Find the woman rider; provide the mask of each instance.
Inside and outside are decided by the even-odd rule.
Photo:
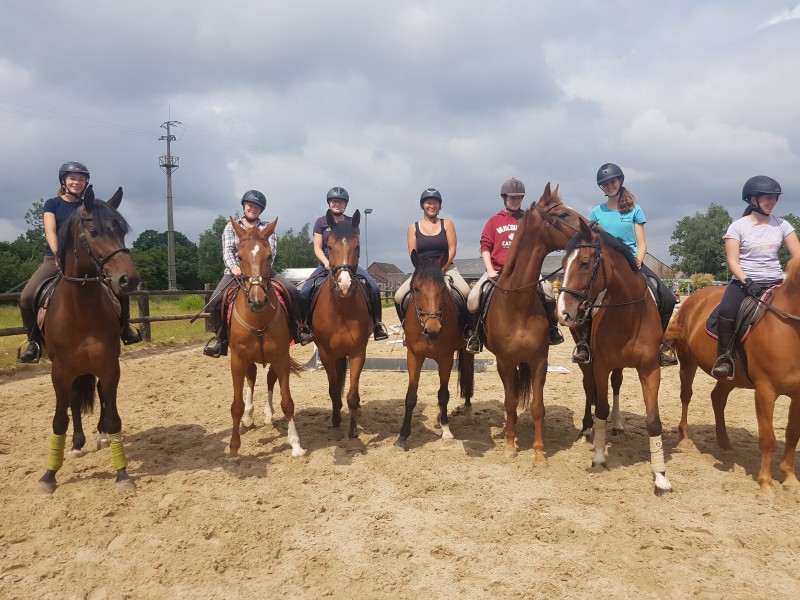
[[[222,251],[225,271],[212,296],[208,306],[212,327],[216,334],[203,349],[204,355],[216,358],[228,353],[228,336],[227,319],[222,319],[221,308],[225,291],[237,277],[242,275],[238,259],[239,239],[234,230],[232,224],[228,221],[222,235]],[[291,326],[295,342],[305,345],[313,340],[313,334],[304,327],[302,316],[304,312],[302,302],[296,287],[272,268],[269,276],[280,283],[290,296]],[[243,210],[243,217],[237,222],[246,229],[253,227],[262,230],[269,224],[259,218],[266,206],[267,200],[263,193],[257,190],[249,190],[242,196],[241,203]],[[277,236],[273,233],[269,239],[273,260],[277,257]]]
[[[423,212],[423,218],[409,225],[407,231],[407,244],[409,255],[412,250],[416,250],[421,258],[429,258],[437,261],[444,253],[447,257],[447,262],[443,270],[446,279],[449,278],[452,286],[466,299],[469,294],[470,288],[461,275],[457,268],[452,262],[455,257],[457,248],[457,239],[455,229],[452,221],[439,218],[442,202],[442,197],[439,191],[434,188],[428,188],[420,195],[420,207]],[[400,286],[394,297],[396,309],[402,323],[404,316],[402,312],[402,303],[405,296],[409,293],[411,284],[410,276]]]
[[[328,240],[331,232],[325,214],[316,220],[313,229],[313,243],[315,256],[319,259],[320,264],[315,270],[303,286],[300,293],[307,307],[310,307],[311,296],[315,280],[330,270]],[[370,301],[373,323],[373,336],[376,341],[388,339],[388,334],[381,321],[382,317],[382,309],[380,292],[377,284],[367,271],[359,265],[356,270],[356,275],[362,278],[368,283],[370,291]],[[330,189],[327,194],[327,202],[335,222],[351,221],[351,217],[344,214],[349,200],[349,195],[346,189],[337,186]]]
[[[754,176],[743,185],[742,200],[748,204],[742,217],[731,224],[724,235],[727,264],[732,276],[721,301],[718,319],[718,358],[710,373],[718,379],[731,380],[734,376],[734,364],[732,356],[732,343],[735,333],[735,320],[740,306],[745,296],[750,295],[759,298],[764,290],[783,281],[784,276],[778,256],[779,247],[784,243],[792,258],[800,256],[800,243],[792,225],[786,221],[771,215],[782,192],[778,181],[766,176]]]
[[[662,331],[668,326],[676,301],[675,296],[643,261],[647,253],[647,246],[644,229],[646,218],[640,206],[636,204],[634,196],[623,185],[625,177],[620,167],[612,163],[605,163],[598,169],[596,177],[597,184],[607,198],[606,202],[598,205],[590,212],[589,219],[597,223],[606,231],[619,239],[629,247],[642,273],[656,281],[658,286],[657,305],[661,315]],[[591,359],[586,336],[589,332],[581,331],[582,338],[574,350],[572,360],[579,364],[588,364]],[[659,361],[662,367],[678,364],[674,350],[663,340],[659,352]]]
[[[58,176],[60,185],[55,197],[49,199],[44,203],[43,216],[44,233],[46,241],[43,262],[29,279],[22,292],[19,301],[23,324],[28,337],[25,349],[18,354],[17,363],[37,363],[40,358],[42,337],[36,325],[34,298],[37,290],[43,281],[57,274],[60,269],[56,261],[58,232],[62,225],[80,205],[91,174],[86,166],[79,162],[71,161],[65,163],[60,167]],[[125,345],[137,343],[142,339],[140,333],[130,325],[130,299],[126,294],[118,297],[120,302],[121,310],[120,318],[121,338]]]

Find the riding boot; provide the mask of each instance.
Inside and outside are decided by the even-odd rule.
[[[677,355],[673,347],[663,338],[659,350],[659,362],[660,366],[673,366],[678,364],[678,360]],[[669,313],[665,314],[665,312],[661,312],[662,330],[665,332],[669,324],[671,318],[672,308],[673,304],[669,309]]]
[[[141,334],[138,329],[133,327],[130,323],[130,297],[126,295],[118,297],[121,309],[120,316],[121,338],[125,346],[141,342],[142,340]]]
[[[483,349],[482,341],[481,341],[478,330],[479,321],[481,316],[481,312],[468,312],[468,325],[465,334],[466,345],[465,347],[466,351],[475,354],[480,353]]]
[[[227,355],[228,345],[227,326],[226,328],[219,310],[212,310],[210,316],[212,328],[217,335],[207,343],[203,350],[203,354],[210,357],[216,358]]]
[[[590,364],[592,359],[590,348],[588,342],[589,324],[576,326],[579,335],[579,339],[572,354],[572,362],[585,365]]]
[[[27,339],[25,349],[19,352],[17,358],[17,363],[30,364],[39,363],[41,348],[41,338],[40,333],[35,321],[35,315],[31,308],[20,306],[23,324],[23,326],[27,334]]]
[[[549,332],[548,337],[549,345],[557,345],[564,342],[564,338],[559,329],[555,312],[556,308],[556,304],[555,301],[545,300],[544,306],[549,325]]]
[[[302,300],[297,293],[291,304],[291,319],[294,325],[293,330],[293,336],[295,343],[304,346],[314,341],[314,334],[308,326],[304,317],[304,308],[302,305]]]
[[[373,336],[375,341],[380,341],[388,339],[388,334],[382,322],[381,323],[382,307],[380,293],[373,293],[371,295],[373,323]]]
[[[733,342],[735,333],[735,320],[719,317],[718,320],[718,357],[711,370],[711,375],[717,379],[728,380],[732,380],[735,374],[734,360],[732,354]]]
[[[396,301],[394,305],[401,325],[401,327],[404,320],[405,316],[402,309],[402,300],[400,304],[399,305]]]

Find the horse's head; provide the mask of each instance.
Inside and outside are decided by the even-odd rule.
[[[242,278],[250,309],[254,312],[262,311],[268,302],[267,293],[271,284],[270,275],[272,269],[273,255],[269,240],[275,229],[277,222],[277,218],[262,230],[257,227],[243,228],[233,218],[229,218],[233,228],[239,239],[238,254],[239,266],[242,272]]]
[[[579,230],[581,223],[585,218],[579,213],[564,203],[559,195],[559,184],[552,191],[549,181],[545,187],[542,195],[539,200],[531,205],[530,212],[533,216],[534,210],[541,221],[542,225],[537,233],[536,238],[544,244],[549,252],[563,249],[567,244],[572,236]]]
[[[95,198],[91,184],[85,191],[82,203],[75,211],[69,222],[59,231],[58,244],[58,260],[62,270],[67,277],[107,282],[118,295],[131,293],[137,289],[140,279],[139,275],[131,259],[129,250],[125,245],[124,239],[130,228],[127,222],[116,209],[121,203],[123,192],[121,186],[107,202]]]
[[[444,302],[448,293],[442,269],[447,263],[448,254],[443,254],[436,260],[420,258],[416,250],[412,250],[411,259],[415,269],[412,275],[411,284],[411,290],[415,313],[426,339],[434,340],[441,334],[443,325]]]
[[[360,213],[357,209],[350,221],[335,222],[332,211],[328,210],[326,214],[326,219],[331,231],[328,243],[330,270],[330,277],[336,293],[341,297],[347,297],[352,295],[356,288],[354,281],[360,253],[360,237],[358,231],[360,220]]]

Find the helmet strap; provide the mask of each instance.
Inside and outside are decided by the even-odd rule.
[[[253,219],[250,218],[245,215],[243,215],[243,219],[252,225],[256,223],[260,220],[259,218],[260,216]]]
[[[764,216],[769,216],[768,214],[764,212],[760,205],[760,198],[759,196],[755,196],[756,201],[754,206],[751,202],[750,206],[752,207],[752,212],[756,212]]]

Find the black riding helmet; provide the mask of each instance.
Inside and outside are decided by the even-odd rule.
[[[512,177],[504,182],[501,187],[500,195],[504,200],[507,195],[525,195],[525,187],[523,182],[517,179]]]
[[[742,191],[742,200],[749,203],[751,197],[756,197],[771,194],[781,195],[782,193],[780,185],[776,180],[767,176],[760,175],[749,178],[744,185]]]
[[[65,184],[65,179],[68,174],[81,174],[85,176],[88,182],[90,178],[90,173],[87,167],[82,163],[74,161],[63,163],[59,170],[59,183],[63,188]]]
[[[438,201],[441,206],[442,202],[442,198],[441,194],[437,189],[433,188],[428,188],[423,191],[420,197],[420,207],[422,207],[425,200],[429,198],[432,198]]]
[[[598,169],[596,178],[598,186],[604,182],[616,178],[620,178],[622,184],[624,181],[624,174],[621,168],[617,165],[613,163],[605,163]]]
[[[326,201],[328,202],[334,199],[339,199],[343,200],[347,204],[349,201],[349,195],[346,189],[342,187],[332,187],[328,192]]]
[[[245,202],[253,203],[261,207],[262,211],[266,208],[267,200],[263,193],[257,190],[248,190],[242,197],[241,202],[243,206]]]

